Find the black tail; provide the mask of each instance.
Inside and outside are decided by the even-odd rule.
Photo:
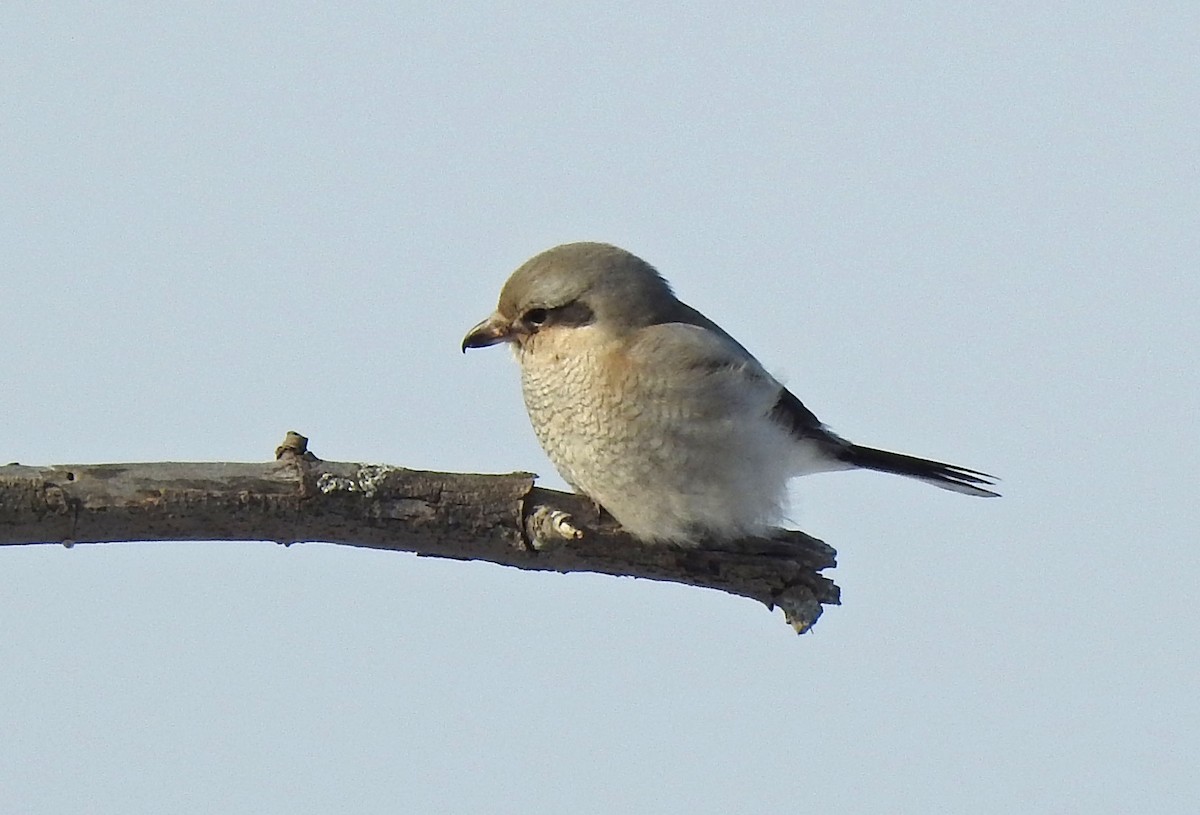
[[[994,485],[997,479],[989,474],[958,466],[853,444],[838,451],[839,459],[853,466],[915,478],[948,490],[970,495],[985,497],[999,497],[999,493],[986,488]]]

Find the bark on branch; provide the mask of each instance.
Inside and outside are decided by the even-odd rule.
[[[306,439],[291,432],[272,463],[147,463],[0,467],[0,545],[97,543],[127,541],[198,541],[269,540],[281,543],[320,542],[410,552],[423,556],[486,561],[523,569],[568,572],[583,571],[648,578],[716,589],[782,608],[789,623],[802,634],[816,622],[824,604],[838,604],[838,587],[819,572],[835,565],[836,552],[824,543],[799,531],[777,530],[771,538],[745,540],[722,548],[683,548],[643,543],[624,534],[583,497],[535,487],[532,474],[484,475],[416,471],[394,466],[321,461],[306,451]]]

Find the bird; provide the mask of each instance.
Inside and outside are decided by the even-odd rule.
[[[906,476],[966,495],[997,498],[994,476],[973,469],[855,444],[834,433],[719,325],[680,300],[654,266],[632,253],[608,243],[574,242],[544,250],[516,269],[503,285],[496,310],[466,333],[460,350],[510,343],[519,364],[524,402],[535,434],[550,460],[569,485],[611,515],[627,533],[645,542],[692,546],[764,536],[785,518],[788,481],[798,475],[861,468]]]

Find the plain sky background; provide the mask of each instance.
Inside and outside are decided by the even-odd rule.
[[[526,424],[514,364],[503,350],[458,353],[464,331],[490,311],[506,275],[532,253],[571,239],[616,242],[655,263],[685,300],[721,322],[838,432],[861,442],[948,460],[1001,475],[1003,500],[976,500],[867,472],[810,477],[794,484],[794,522],[839,549],[843,601],[802,638],[756,603],[705,590],[592,575],[558,576],[330,546],[241,543],[23,547],[0,550],[0,810],[10,813],[712,813],[753,812],[1188,813],[1200,811],[1200,545],[1197,484],[1200,341],[1200,7],[1193,3],[941,4],[493,3],[467,3],[5,3],[0,29],[0,457],[29,464],[163,460],[267,460],[287,429],[303,431],[320,457],[459,471],[532,470],[561,487]]]

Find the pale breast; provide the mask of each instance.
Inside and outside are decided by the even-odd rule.
[[[637,463],[631,460],[632,430],[621,404],[621,395],[612,391],[605,382],[600,353],[593,351],[568,355],[543,353],[526,355],[522,362],[522,384],[525,403],[535,433],[552,462],[567,481],[577,489],[599,499],[598,493],[607,493],[623,484],[623,472]]]
[[[603,506],[629,531],[643,538],[685,541],[705,532],[726,536],[749,533],[778,518],[787,476],[781,449],[788,444],[785,432],[764,420],[765,409],[725,381],[696,374],[688,378],[658,375],[629,365],[617,343],[571,341],[589,337],[578,332],[556,347],[548,342],[520,355],[524,399],[535,433],[553,464],[568,483]]]

